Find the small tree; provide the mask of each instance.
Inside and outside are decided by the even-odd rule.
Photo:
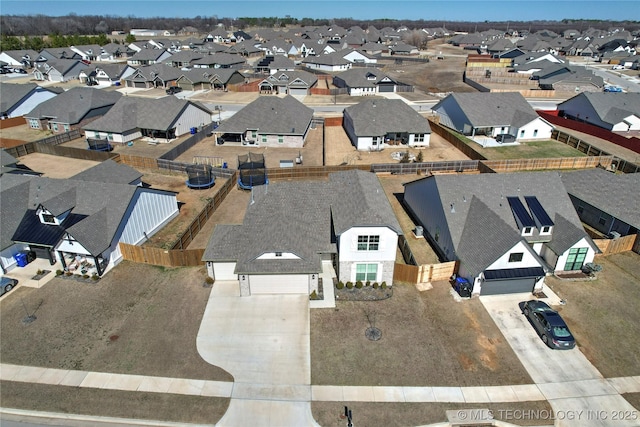
[[[422,163],[424,159],[424,157],[422,151],[421,151],[417,154],[415,162],[416,161],[418,163]]]
[[[407,151],[403,153],[402,157],[399,162],[400,163],[410,163],[410,161],[409,152]]]

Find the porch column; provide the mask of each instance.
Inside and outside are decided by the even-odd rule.
[[[100,262],[99,262],[97,257],[93,257],[93,260],[96,267],[97,273],[98,276],[102,276],[103,273],[102,268]]]

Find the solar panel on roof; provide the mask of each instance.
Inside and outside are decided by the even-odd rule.
[[[536,219],[537,219],[541,226],[552,226],[555,225],[540,203],[536,196],[525,196],[525,200],[529,208]]]
[[[535,223],[524,206],[521,200],[517,197],[507,197],[507,200],[514,214],[523,227],[534,227]]]

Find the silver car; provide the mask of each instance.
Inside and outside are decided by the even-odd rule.
[[[18,280],[13,278],[5,277],[4,276],[0,278],[0,295],[3,295],[8,292],[12,289],[18,284]]]

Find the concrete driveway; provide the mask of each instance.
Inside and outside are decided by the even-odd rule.
[[[631,414],[637,414],[636,410],[610,385],[577,347],[571,350],[552,350],[544,344],[520,309],[519,303],[533,298],[530,293],[479,297],[481,301],[531,377],[550,404],[557,415],[556,426],[637,426],[637,420],[614,420],[617,414],[626,411]]]
[[[197,350],[206,362],[224,368],[234,376],[234,384],[229,409],[218,425],[225,426],[302,426],[317,425],[311,415],[309,302],[308,295],[267,295],[240,297],[238,282],[216,282],[213,287],[197,338]]]

